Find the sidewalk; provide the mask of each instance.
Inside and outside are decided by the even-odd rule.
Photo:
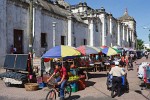
[[[129,93],[125,93],[120,97],[116,97],[113,99],[110,96],[111,92],[107,90],[106,83],[106,72],[92,72],[90,73],[92,78],[89,79],[87,83],[88,86],[87,86],[85,90],[79,91],[75,93],[72,93],[72,96],[70,100],[146,100],[150,100],[150,91],[148,90],[141,90],[140,86],[139,88],[139,84],[140,80],[137,77],[137,64],[136,66],[134,62],[134,70],[128,72],[128,78],[130,90]],[[6,87],[3,81],[1,79],[0,82],[0,100],[45,100],[46,95],[48,92],[46,88],[42,89],[43,90],[33,91],[27,91],[23,88],[10,87]],[[144,61],[150,61],[143,58],[138,60],[137,59],[137,63],[140,63]]]

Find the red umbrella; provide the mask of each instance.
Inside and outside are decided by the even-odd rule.
[[[76,49],[79,51],[84,55],[97,54],[101,51],[100,50],[94,47],[89,46],[85,45],[87,46],[83,45],[85,46],[81,46]]]
[[[106,45],[99,47],[102,49],[109,47],[108,46],[104,46]]]

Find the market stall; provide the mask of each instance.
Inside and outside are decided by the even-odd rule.
[[[11,86],[11,84],[16,84],[20,86],[22,86],[26,83],[28,82],[28,76],[30,72],[29,71],[30,67],[29,69],[28,62],[28,54],[10,54],[6,55],[6,56],[4,64],[4,69],[6,69],[6,72],[1,74],[0,73],[0,78],[2,78],[5,83],[7,87]]]
[[[76,92],[80,89],[83,89],[83,87],[81,87],[85,81],[83,77],[80,73],[78,67],[76,67],[75,62],[74,60],[76,60],[74,59],[81,55],[81,53],[72,47],[66,46],[64,46],[60,45],[62,46],[57,46],[51,49],[45,53],[42,57],[43,59],[47,58],[51,58],[50,63],[51,63],[51,67],[50,69],[54,66],[53,64],[59,60],[59,62],[61,62],[63,66],[65,66],[68,72],[69,78],[69,80],[67,81],[71,82],[71,84],[72,92]],[[48,79],[50,75],[46,74],[44,75],[43,73],[43,80],[46,81],[48,80],[46,79]]]

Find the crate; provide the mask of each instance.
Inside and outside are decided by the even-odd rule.
[[[35,83],[27,83],[23,86],[25,86],[26,91],[35,91],[39,89],[39,84]]]
[[[75,81],[74,83],[69,84],[71,85],[72,92],[77,92],[78,90],[78,85]]]

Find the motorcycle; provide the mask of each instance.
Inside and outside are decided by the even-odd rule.
[[[117,95],[118,91],[118,83],[115,83],[114,86],[114,91],[112,88],[112,80],[113,76],[109,74],[107,76],[107,83],[106,81],[107,88],[110,92],[111,90],[111,97],[113,98]],[[129,91],[129,85],[127,79],[126,80],[127,75],[126,73],[126,75],[121,77],[122,79],[121,91],[128,93]]]

